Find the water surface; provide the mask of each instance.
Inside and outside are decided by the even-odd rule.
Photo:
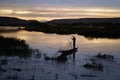
[[[78,47],[78,53],[81,54],[96,54],[100,52],[103,53],[111,54],[115,55],[119,55],[120,49],[119,51],[120,47],[120,39],[116,39],[102,38],[87,38],[83,36],[75,34],[67,35],[50,34],[39,32],[31,32],[23,30],[15,32],[11,32],[7,33],[8,32],[2,33],[0,35],[1,35],[5,37],[17,37],[17,38],[25,40],[27,44],[29,44],[31,48],[38,49],[41,51],[42,51],[50,55],[52,55],[56,53],[59,49],[64,49],[64,48],[66,49],[71,47],[70,44],[72,40],[71,41],[71,36],[75,36],[76,38],[76,47]]]
[[[120,39],[99,38],[87,38],[83,36],[75,34],[67,35],[49,34],[41,32],[37,32],[31,31],[33,32],[22,30],[18,30],[20,31],[8,31],[2,32],[1,31],[0,36],[9,37],[13,37],[25,40],[28,45],[33,49],[38,49],[41,53],[42,54],[47,54],[47,56],[53,57],[59,54],[57,51],[67,49],[72,47],[71,45],[70,47],[71,40],[72,42],[71,37],[74,36],[76,37],[76,47],[78,47],[78,52],[76,53],[76,57],[75,62],[69,55],[68,57],[68,61],[65,63],[60,63],[60,64],[53,61],[44,61],[43,58],[37,58],[37,60],[34,56],[27,59],[20,59],[17,57],[0,57],[0,59],[4,59],[4,58],[8,60],[8,62],[6,65],[2,65],[0,68],[6,70],[6,72],[1,72],[0,70],[0,75],[1,75],[0,79],[3,80],[15,78],[16,78],[17,75],[17,80],[40,80],[81,80],[116,80],[114,79],[119,80],[119,74],[118,69],[120,68],[119,63],[116,63],[107,61],[101,62],[105,65],[104,70],[105,71],[101,72],[93,70],[86,69],[82,66],[86,63],[91,61],[85,59],[89,56],[92,56],[98,54],[99,52],[109,54],[111,54],[115,56],[115,58],[119,58],[120,56]],[[87,75],[91,74],[96,76],[98,77],[82,77],[80,76],[84,74]],[[7,45],[3,45],[6,46],[7,48]],[[21,71],[16,71],[19,70]],[[104,76],[107,75],[109,76]],[[77,75],[77,79],[76,77]]]

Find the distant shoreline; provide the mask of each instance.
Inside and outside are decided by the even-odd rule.
[[[66,19],[54,20],[46,22],[41,22],[34,20],[23,20],[18,18],[10,17],[0,17],[0,26],[13,26],[13,27],[17,26],[19,27],[24,26],[25,28],[25,30],[32,31],[38,31],[48,33],[65,34],[75,34],[82,35],[86,37],[101,38],[120,38],[120,18],[91,18],[75,19]]]

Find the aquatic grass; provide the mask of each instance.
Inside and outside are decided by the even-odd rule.
[[[25,57],[30,56],[30,55],[32,51],[29,47],[28,43],[27,45],[25,41],[26,40],[22,40],[15,38],[7,37],[9,38],[7,38],[0,36],[0,56],[14,56]]]

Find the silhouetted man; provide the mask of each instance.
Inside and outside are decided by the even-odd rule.
[[[72,37],[73,43],[73,49],[75,49],[76,39],[73,35]]]

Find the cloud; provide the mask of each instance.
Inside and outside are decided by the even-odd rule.
[[[90,18],[99,17],[119,17],[120,15],[120,10],[118,9],[102,8],[88,8],[84,7],[83,9],[83,7],[79,8],[80,7],[75,8],[71,8],[57,7],[56,8],[52,7],[35,7],[34,9],[34,7],[30,9],[23,9],[25,8],[21,9],[22,8],[18,9],[0,9],[0,15],[5,16],[13,16],[22,18],[27,19],[31,19],[44,20],[42,19],[47,20],[45,19],[49,20],[54,19],[71,18],[88,18],[92,17]]]
[[[15,11],[12,13],[19,14],[28,14],[33,12],[27,11]]]
[[[5,9],[1,9],[0,12],[0,14],[9,14],[13,13],[13,10]]]

